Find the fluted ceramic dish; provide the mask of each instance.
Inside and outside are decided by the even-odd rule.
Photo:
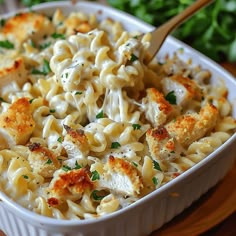
[[[236,144],[236,133],[214,152],[190,169],[175,179],[133,204],[123,209],[106,216],[97,219],[77,220],[61,220],[48,218],[32,212],[20,206],[5,195],[4,193],[0,192],[0,228],[9,236],[111,236],[136,236],[147,235],[160,227],[188,207],[203,194],[221,180],[232,167],[235,160]],[[106,6],[95,3],[87,2],[79,2],[73,6],[70,1],[64,2],[53,2],[39,5],[33,8],[36,11],[41,11],[50,15],[59,7],[66,13],[68,13],[77,9],[86,13],[95,13],[99,19],[110,17],[110,18],[123,22],[127,30],[137,30],[143,32],[151,31],[153,27],[129,15]],[[213,83],[215,78],[222,78],[229,90],[228,98],[233,103],[233,116],[236,117],[236,80],[227,72],[221,67],[208,58],[179,41],[169,35],[157,56],[164,56],[167,52],[170,54],[180,48],[184,48],[183,58],[192,58],[193,63],[202,65],[212,71]],[[4,16],[7,17],[16,13],[12,13]]]

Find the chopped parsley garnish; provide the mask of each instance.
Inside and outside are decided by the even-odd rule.
[[[181,53],[185,52],[184,51],[184,48],[182,47],[181,47],[177,50]]]
[[[119,142],[112,142],[111,147],[111,149],[115,149],[120,147],[121,146]]]
[[[55,39],[65,39],[66,38],[64,34],[56,33],[56,32],[52,34],[51,37]]]
[[[6,21],[5,19],[1,19],[0,22],[0,26],[3,27],[5,25]]]
[[[160,166],[158,162],[154,160],[153,161],[154,169],[161,171],[162,171]]]
[[[25,179],[29,179],[30,178],[26,175],[23,175],[24,180]]]
[[[152,180],[155,186],[156,185],[158,184],[158,179],[155,177],[153,177]]]
[[[64,165],[62,166],[62,170],[66,171],[65,172],[73,170],[77,170],[82,168],[83,167],[79,165],[77,161],[75,163],[75,167],[73,168],[69,167],[71,166]]]
[[[14,49],[14,44],[7,40],[3,41],[0,41],[0,47],[8,49]]]
[[[132,54],[131,55],[130,61],[133,62],[139,59],[138,58],[136,55]]]
[[[99,174],[96,170],[92,172],[91,180],[93,181],[101,179],[100,178],[100,175]]]
[[[35,99],[36,98],[33,98],[29,100],[30,105]]]
[[[52,160],[50,159],[48,159],[45,164],[52,164]]]
[[[47,74],[50,72],[51,72],[50,65],[49,66],[49,61],[45,59],[44,58],[43,71],[46,75]]]
[[[50,113],[55,113],[57,111],[54,109],[50,109]]]
[[[36,48],[36,46],[33,40],[30,40],[29,42],[32,47],[35,48]]]
[[[51,44],[51,42],[46,42],[48,43],[41,44],[39,47],[39,49],[43,50],[44,49],[48,48]]]
[[[63,170],[66,172],[72,170],[72,168],[66,165],[63,165],[62,167],[62,171]]]
[[[134,162],[131,163],[136,167],[138,167],[138,164]]]
[[[62,137],[60,137],[56,140],[61,143],[62,143]]]
[[[93,199],[97,201],[101,201],[105,196],[102,196],[98,194],[100,192],[98,190],[94,190],[91,194]]]
[[[78,169],[82,168],[82,166],[78,164],[77,159],[75,163],[75,168],[73,169]]]
[[[44,75],[44,72],[34,68],[31,72],[32,74],[37,75]]]
[[[32,74],[37,74],[46,75],[51,72],[50,65],[49,66],[49,61],[45,59],[44,60],[43,67],[42,71],[38,70],[39,69],[34,69],[32,70]]]
[[[74,93],[76,94],[74,95],[80,95],[84,92],[78,91]]]
[[[165,97],[166,100],[171,104],[176,105],[176,98],[175,91],[172,91],[168,93]]]
[[[133,129],[135,130],[139,130],[141,127],[141,125],[139,124],[132,124]]]
[[[97,119],[104,118],[104,115],[103,110],[97,114],[96,117]]]
[[[66,79],[68,78],[69,74],[70,73],[66,73],[64,74]]]

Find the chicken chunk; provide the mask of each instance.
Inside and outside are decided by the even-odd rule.
[[[8,110],[0,115],[0,150],[6,148],[8,148],[14,145],[19,144],[26,144],[35,127],[35,122],[33,119],[31,109],[31,105],[28,99],[26,98],[20,98],[9,107]]]
[[[88,140],[83,130],[75,130],[66,125],[64,125],[65,130],[66,128],[67,133],[64,138],[62,145],[65,149],[68,155],[68,158],[75,158],[82,159],[88,155],[89,151],[89,145]]]
[[[213,105],[211,104],[207,104],[200,110],[199,114],[197,113],[189,114],[181,116],[174,121],[166,125],[167,130],[171,136],[176,138],[176,140],[186,147],[190,145],[193,142],[201,138],[215,126],[218,118],[218,112],[217,108]]]
[[[98,186],[96,187],[112,189],[116,193],[128,196],[136,196],[141,193],[140,192],[143,187],[143,185],[142,180],[136,167],[131,163],[123,159],[110,156],[107,163],[106,163],[104,168],[104,172],[100,177],[98,181]]]
[[[27,80],[27,71],[26,71],[24,62],[22,58],[13,59],[5,57],[3,57],[2,61],[1,59],[0,70],[0,91],[3,96],[7,91],[11,90],[11,88],[13,85],[14,87],[13,82],[17,83],[18,86],[22,86]]]
[[[146,90],[147,94],[147,96],[143,99],[143,103],[147,108],[145,111],[145,115],[147,120],[149,120],[154,127],[157,126],[164,124],[167,120],[169,115],[172,113],[173,109],[170,103],[165,99],[163,94],[156,89],[154,88],[150,88]]]
[[[30,151],[28,158],[28,160],[34,172],[46,178],[48,178],[52,177],[55,171],[61,167],[61,164],[58,159],[54,152],[46,147],[41,146],[39,143],[33,143],[28,146]]]
[[[28,39],[30,39],[34,41],[35,42],[44,38],[47,36],[51,35],[54,31],[54,27],[51,21],[45,16],[41,14],[33,12],[24,12],[26,13],[21,13],[16,15],[8,20],[6,22],[3,27],[2,31],[5,36],[18,47],[20,45]]]
[[[180,156],[183,150],[183,149],[179,143],[174,139],[176,138],[171,137],[167,130],[164,126],[160,126],[153,129],[149,129],[146,134],[146,138],[152,158],[152,159],[156,160],[165,161],[173,161]]]
[[[184,77],[180,74],[176,75],[174,75],[169,77],[165,77],[161,82],[165,96],[171,92],[172,92],[173,90],[176,97],[176,104],[179,105],[183,106],[190,102],[194,99],[200,101],[202,97],[202,92],[200,88],[196,83],[196,82],[186,77]]]
[[[66,34],[69,35],[75,34],[79,32],[82,33],[86,33],[92,30],[92,27],[87,20],[82,20],[78,17],[75,15],[71,15],[71,17],[67,18],[65,21],[66,30]]]
[[[62,169],[57,170],[54,174],[54,176],[49,186],[48,190],[49,194],[48,203],[52,206],[58,205],[62,203],[64,201],[68,199],[73,200],[77,200],[81,198],[83,194],[86,190],[90,190],[94,188],[94,184],[89,175],[89,171],[84,168],[79,168],[81,169],[75,169],[67,171],[65,171]]]

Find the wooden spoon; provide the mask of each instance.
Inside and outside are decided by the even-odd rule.
[[[146,64],[150,62],[154,57],[157,53],[168,35],[181,24],[186,20],[193,15],[198,11],[212,2],[214,0],[197,0],[180,13],[172,18],[162,25],[151,32],[151,37],[150,46],[148,50],[149,54],[147,59],[144,60]],[[142,36],[144,35],[140,35],[140,39]]]

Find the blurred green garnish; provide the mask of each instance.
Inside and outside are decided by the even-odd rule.
[[[30,7],[37,4],[45,2],[49,2],[54,1],[52,0],[20,0],[21,3],[26,6]],[[55,1],[57,0],[54,0]]]
[[[173,35],[183,41],[189,44],[196,49],[200,51],[214,60],[219,62],[224,61],[236,61],[236,32],[235,28],[236,24],[236,0],[215,0],[212,4],[201,10],[183,24],[178,29],[174,31]],[[195,1],[193,0],[172,0],[168,1],[164,0],[151,0],[147,2],[146,0],[106,0],[112,6],[127,12],[153,25],[158,26],[180,12],[189,5]]]

